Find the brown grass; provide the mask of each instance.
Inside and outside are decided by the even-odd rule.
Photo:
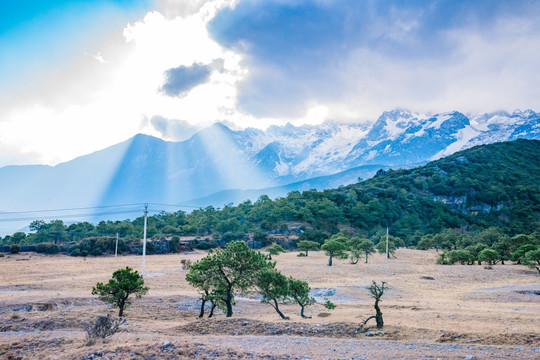
[[[128,322],[123,331],[104,341],[91,346],[85,346],[85,335],[82,324],[108,312],[117,313],[90,294],[93,285],[108,280],[114,270],[127,266],[140,270],[141,256],[86,258],[19,254],[0,258],[0,358],[25,359],[57,358],[61,359],[82,358],[94,354],[94,358],[126,359],[155,357],[167,359],[202,358],[253,358],[257,359],[324,358],[410,358],[435,357],[450,359],[472,356],[476,358],[507,358],[540,359],[540,317],[540,278],[536,272],[519,265],[496,265],[490,271],[481,266],[442,266],[434,264],[438,253],[400,249],[396,259],[388,260],[378,254],[370,257],[368,264],[351,265],[346,261],[336,261],[334,267],[328,267],[324,253],[310,252],[309,257],[296,257],[296,252],[276,256],[278,267],[283,273],[308,281],[312,288],[333,288],[337,293],[326,297],[338,306],[330,311],[323,307],[323,297],[316,298],[320,303],[306,309],[312,319],[302,319],[299,315],[299,307],[292,304],[283,305],[283,312],[291,317],[290,321],[282,321],[270,306],[257,301],[249,294],[238,298],[233,319],[226,319],[220,311],[214,319],[197,320],[197,292],[186,283],[180,260],[185,259],[195,261],[204,256],[203,252],[175,255],[147,256],[145,284],[151,288],[148,296],[136,301],[127,311]],[[370,337],[358,330],[359,324],[374,312],[367,288],[373,280],[387,282],[389,287],[381,302],[385,323],[384,330],[368,329]]]

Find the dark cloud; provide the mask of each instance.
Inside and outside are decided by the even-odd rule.
[[[184,96],[195,87],[207,81],[212,73],[212,66],[200,64],[195,62],[192,66],[181,66],[167,70],[165,73],[165,81],[161,88],[161,91],[169,96]]]
[[[330,1],[254,1],[248,0],[237,3],[234,7],[222,9],[208,25],[211,36],[220,44],[243,54],[249,74],[239,88],[239,105],[245,110],[257,116],[298,116],[305,110],[304,101],[339,101],[350,89],[368,82],[357,73],[369,73],[370,69],[359,68],[382,59],[389,64],[414,69],[435,64],[441,70],[459,63],[461,56],[460,39],[449,35],[456,31],[461,31],[487,38],[498,31],[498,20],[502,18],[536,16],[539,12],[538,3],[533,1],[488,0],[468,1],[446,0],[427,2],[423,0],[360,1],[356,0]],[[348,71],[353,64],[351,58],[358,63],[356,75]],[[380,85],[387,87],[392,86],[392,79]],[[385,69],[374,69],[382,73]]]

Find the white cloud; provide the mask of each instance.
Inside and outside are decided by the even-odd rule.
[[[236,54],[224,50],[207,35],[206,24],[223,2],[205,3],[194,15],[169,19],[157,12],[149,12],[143,19],[125,27],[123,43],[119,44],[122,50],[109,56],[107,50],[114,46],[90,52],[93,63],[88,63],[83,56],[80,62],[60,74],[58,78],[46,81],[51,87],[48,95],[46,86],[38,86],[39,90],[29,91],[10,106],[5,106],[0,114],[0,144],[9,149],[17,149],[20,154],[40,154],[32,160],[41,163],[54,164],[105,147],[126,139],[140,131],[152,132],[142,120],[157,115],[173,119],[183,119],[193,124],[213,122],[219,120],[237,121],[246,117],[236,111],[236,83],[246,72],[239,66],[240,58]],[[208,83],[198,86],[182,99],[166,97],[159,92],[166,70],[181,65],[190,65],[195,62],[209,64],[217,59],[223,59],[223,67],[212,74]],[[0,166],[9,163],[9,155],[5,154],[0,160]],[[69,93],[66,89],[81,89],[80,94]],[[88,71],[96,75],[90,78],[86,75]],[[54,86],[57,81],[63,86]],[[81,90],[87,86],[88,92]]]

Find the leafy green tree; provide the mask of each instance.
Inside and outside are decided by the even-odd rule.
[[[478,236],[478,242],[483,243],[489,246],[491,246],[497,242],[501,239],[502,235],[498,228],[494,227],[491,227],[481,232]]]
[[[470,265],[474,264],[475,258],[468,250],[451,250],[453,251],[444,252],[441,256],[442,260],[446,257],[446,261],[443,260],[443,264],[454,264],[457,262],[461,263],[462,265],[466,264]]]
[[[298,241],[297,246],[300,251],[304,251],[305,252],[305,256],[308,256],[308,251],[311,250],[315,251],[319,249],[320,248],[320,244],[318,242],[306,240],[300,240],[302,241]]]
[[[307,282],[293,278],[294,277],[288,277],[288,285],[289,291],[288,296],[294,301],[299,304],[301,308],[301,312],[300,314],[302,318],[311,318],[304,315],[305,307],[311,305],[315,303],[315,298],[309,296],[310,287]]]
[[[220,300],[224,297],[224,293],[226,285],[227,284],[216,282],[217,277],[211,272],[217,270],[207,258],[204,258],[188,267],[190,271],[186,275],[187,282],[199,290],[201,297],[201,306],[199,316],[200,319],[204,316],[205,306],[208,301],[212,304],[208,318],[212,317],[215,309],[219,304]]]
[[[283,247],[278,244],[272,244],[274,245],[270,246],[266,249],[269,254],[268,260],[272,260],[272,255],[276,256],[280,254],[281,253],[285,253],[287,252]]]
[[[522,262],[525,266],[526,265],[532,269],[532,268],[536,268],[540,275],[540,248],[539,248],[535,250],[528,251],[525,255]]]
[[[45,222],[42,220],[35,220],[31,222],[29,226],[30,231],[37,232],[38,232],[45,226]]]
[[[477,243],[479,244],[472,245],[465,248],[464,250],[468,251],[473,257],[474,259],[478,261],[478,265],[481,265],[481,260],[478,259],[478,256],[480,252],[488,247],[486,244],[482,243]]]
[[[422,250],[426,250],[430,249],[434,247],[433,235],[429,234],[425,234],[427,235],[422,236],[420,240],[416,246],[417,249]]]
[[[259,272],[265,269],[273,269],[276,263],[268,262],[266,255],[249,248],[245,242],[241,241],[231,241],[224,249],[215,251],[213,249],[206,257],[191,266],[197,270],[197,263],[204,261],[205,274],[210,278],[210,293],[222,295],[218,301],[223,301],[225,308],[226,316],[231,317],[233,313],[233,306],[234,296],[236,292],[243,292],[247,291],[255,286],[255,281]]]
[[[144,279],[138,272],[128,267],[124,269],[116,270],[107,284],[105,284],[98,282],[92,290],[92,295],[98,295],[100,299],[119,308],[119,317],[122,317],[125,309],[131,304],[130,295],[135,295],[138,299],[148,292],[149,288],[144,286]]]
[[[19,244],[23,243],[26,238],[26,234],[23,232],[16,232],[12,235],[11,239],[11,243],[15,244]]]
[[[487,249],[482,250],[478,255],[478,259],[479,261],[483,261],[488,263],[488,268],[491,268],[496,262],[500,257],[500,254],[495,250],[487,248]]]
[[[356,249],[364,253],[365,257],[365,263],[368,263],[368,256],[373,253],[376,250],[372,241],[367,239],[361,239],[361,241],[356,245]]]
[[[380,241],[376,246],[376,250],[381,254],[386,254],[386,240],[382,241]],[[395,242],[389,241],[388,245],[389,255],[395,258],[396,247],[394,243]]]
[[[333,257],[337,257],[343,259],[347,259],[348,255],[346,252],[348,248],[346,244],[342,242],[335,240],[329,240],[324,243],[320,248],[325,251],[326,255],[329,256],[328,266],[332,266],[332,261]]]
[[[523,260],[524,262],[525,254],[529,252],[537,249],[537,246],[533,244],[527,243],[522,245],[512,254],[512,260],[522,264]]]
[[[492,248],[498,252],[500,256],[501,257],[497,260],[500,260],[502,265],[504,265],[505,260],[507,260],[511,259],[511,246],[510,242],[509,237],[505,236],[501,236],[500,240],[493,244]]]
[[[263,269],[257,274],[256,283],[257,287],[262,297],[261,301],[270,304],[283,320],[290,320],[279,310],[279,302],[282,302],[286,300],[289,294],[289,283],[286,277],[278,271],[274,269]]]

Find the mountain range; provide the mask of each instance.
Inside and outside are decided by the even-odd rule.
[[[171,142],[140,134],[124,142],[55,166],[33,165],[0,167],[0,211],[73,208],[147,202],[188,205],[198,207],[210,205],[218,206],[247,199],[255,199],[263,193],[275,197],[297,190],[332,188],[353,183],[371,177],[381,168],[406,168],[425,163],[476,145],[518,139],[540,139],[540,114],[531,110],[493,113],[471,117],[456,111],[432,115],[423,114],[402,110],[392,110],[384,113],[373,123],[340,123],[328,121],[320,125],[286,126],[272,126],[264,130],[249,128],[236,132],[220,122],[196,133],[185,141]]]

